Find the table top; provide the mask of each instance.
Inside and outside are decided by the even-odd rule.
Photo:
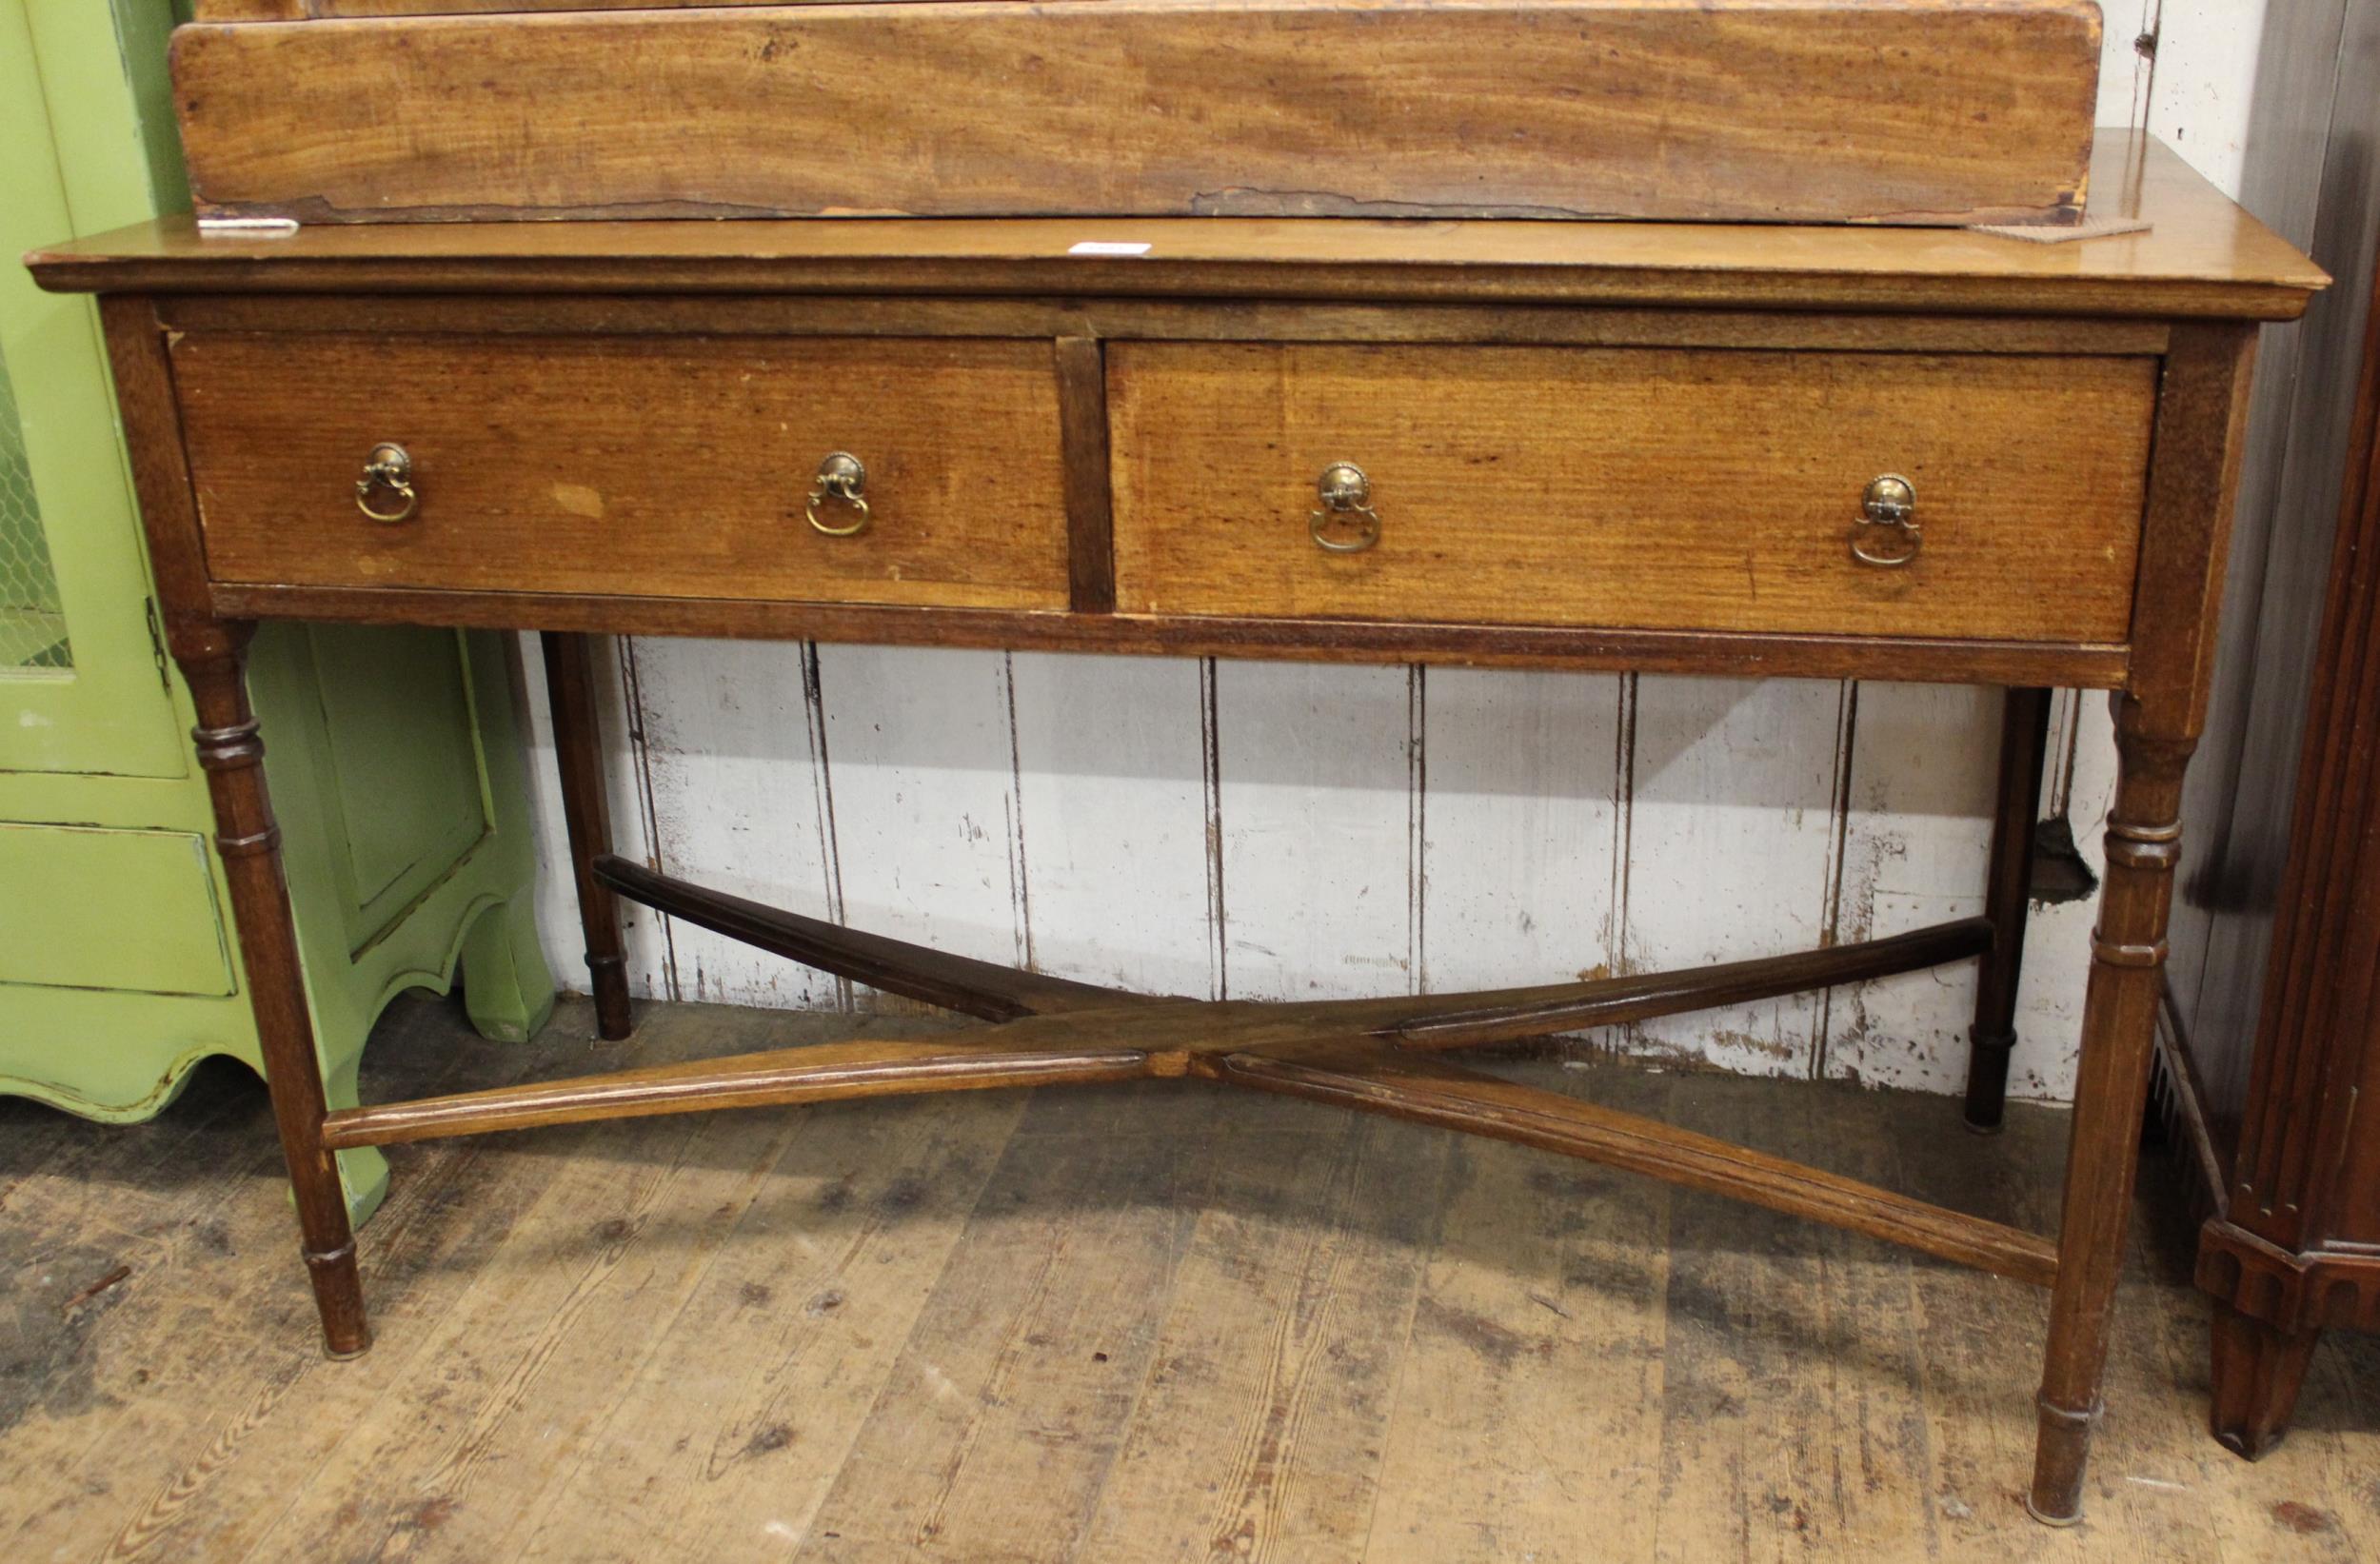
[[[1616,222],[1205,218],[1101,219],[840,219],[318,225],[281,237],[204,235],[188,216],[146,223],[37,250],[26,262],[46,288],[103,292],[719,292],[1155,295],[1963,311],[2068,315],[2294,319],[2329,277],[2151,136],[2102,129],[2092,160],[2090,215],[2146,218],[2147,231],[2044,244],[1967,229]]]

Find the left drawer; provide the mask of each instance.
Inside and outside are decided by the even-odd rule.
[[[211,579],[224,583],[1047,609],[1067,605],[1067,531],[1055,364],[1047,340],[723,337],[411,337],[233,333],[185,334],[170,349]],[[359,492],[376,450],[400,447],[404,490],[388,469]]]

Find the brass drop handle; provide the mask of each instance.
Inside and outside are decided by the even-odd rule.
[[[418,505],[418,494],[411,481],[410,455],[400,445],[385,442],[373,447],[355,485],[356,503],[360,511],[373,522],[390,525],[405,521],[414,514]],[[386,489],[399,501],[396,508],[388,510],[376,509],[372,502],[375,489]]]
[[[1317,494],[1321,505],[1310,514],[1309,532],[1314,543],[1326,552],[1344,554],[1364,551],[1378,544],[1381,520],[1372,505],[1368,478],[1359,466],[1339,461],[1324,467],[1317,480]],[[1339,518],[1355,517],[1353,531],[1340,530]]]
[[[1851,550],[1859,562],[1885,569],[1908,565],[1918,556],[1923,539],[1914,516],[1916,501],[1913,483],[1903,475],[1888,473],[1872,480],[1864,492],[1860,519],[1854,525]],[[1881,553],[1870,544],[1887,531],[1897,536]]]
[[[863,494],[866,472],[858,459],[848,453],[838,451],[827,456],[819,465],[813,489],[808,494],[804,510],[809,524],[817,532],[829,537],[846,537],[862,532],[870,523],[872,507]],[[821,519],[820,506],[837,502],[851,508],[853,515],[847,525],[833,525]]]

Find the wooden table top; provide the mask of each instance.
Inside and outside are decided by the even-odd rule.
[[[2329,279],[2321,269],[2146,134],[2103,129],[2094,154],[2090,214],[2145,217],[2147,232],[2045,244],[1963,229],[1609,222],[1203,218],[1127,219],[846,219],[343,225],[308,227],[286,237],[202,236],[188,217],[145,223],[33,252],[26,261],[45,287],[91,291],[1039,293],[1667,305],[1697,307],[1914,309],[2073,315],[2294,319]],[[1137,251],[1081,253],[1084,243]]]

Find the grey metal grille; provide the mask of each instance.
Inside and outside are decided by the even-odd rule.
[[[55,576],[34,489],[12,385],[4,356],[0,356],[0,669],[71,667],[71,655]]]

